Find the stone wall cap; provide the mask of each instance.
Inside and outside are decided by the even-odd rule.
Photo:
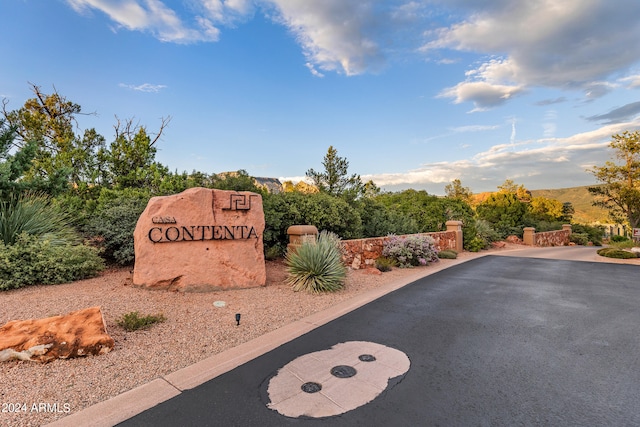
[[[289,227],[288,226],[287,233],[289,235],[308,235],[312,234],[316,235],[318,234],[318,230],[315,226],[311,225],[293,225]]]
[[[446,221],[445,225],[462,225],[463,223],[463,221],[455,220],[448,220],[450,221]]]

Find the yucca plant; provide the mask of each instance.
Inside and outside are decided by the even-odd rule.
[[[313,293],[331,292],[342,289],[346,276],[346,269],[342,261],[342,252],[340,238],[333,232],[321,231],[316,242],[304,242],[297,250],[289,252],[286,257],[286,261],[288,274],[287,283],[291,285],[294,291],[307,291]]]
[[[13,245],[20,234],[24,233],[50,242],[53,246],[79,243],[79,237],[72,225],[70,217],[52,202],[51,198],[43,194],[35,193],[27,193],[17,196],[12,196],[0,202],[0,240],[6,245]]]

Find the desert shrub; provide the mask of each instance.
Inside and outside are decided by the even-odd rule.
[[[118,325],[124,329],[129,332],[148,328],[154,324],[159,323],[166,321],[166,317],[162,314],[141,316],[137,311],[134,311],[123,315],[117,322]]]
[[[629,240],[626,236],[617,235],[613,235],[610,239],[611,242],[625,242]]]
[[[330,292],[342,289],[346,276],[346,269],[342,261],[342,252],[340,240],[336,234],[322,230],[316,242],[305,242],[295,251],[288,252],[286,259],[288,276],[287,282],[296,292],[302,290],[314,293]]]
[[[573,231],[570,237],[570,242],[572,242],[578,245],[586,245],[590,242],[588,233],[575,233]]]
[[[609,245],[614,248],[621,249],[629,249],[635,246],[636,246],[636,242],[633,242],[635,241],[629,239],[629,240],[617,242],[610,242]]]
[[[626,259],[637,258],[636,254],[632,252],[614,248],[604,248],[597,251],[598,254],[605,257],[620,259]]]
[[[572,224],[572,235],[575,233],[580,234],[585,232],[588,236],[587,243],[592,242],[596,246],[602,246],[602,239],[604,235],[604,228],[601,226],[592,226],[581,224]]]
[[[98,254],[96,249],[83,245],[55,244],[50,241],[31,235],[22,232],[17,238],[14,244],[8,246],[0,241],[0,290],[14,289],[36,284],[52,284],[68,282],[94,276],[100,271],[104,269],[104,263]]]
[[[283,255],[284,251],[282,247],[279,245],[273,245],[273,246],[266,248],[264,253],[265,259],[271,261],[275,260],[279,258]]]
[[[277,244],[284,248],[288,243],[288,237],[286,232],[290,225],[314,225],[320,230],[326,230],[334,233],[345,239],[358,238],[362,236],[362,220],[356,209],[340,198],[324,193],[307,194],[292,192],[290,193],[268,194],[263,197],[263,206],[266,226],[263,237],[263,241],[266,248]]]
[[[382,255],[396,261],[399,267],[404,268],[413,266],[424,265],[430,262],[434,262],[438,260],[437,254],[438,252],[435,247],[435,241],[431,236],[415,235],[406,237],[392,236],[384,243]]]
[[[487,248],[487,244],[485,240],[478,236],[474,237],[474,238],[467,242],[465,242],[465,249],[471,252],[478,252],[483,249]]]
[[[143,190],[127,189],[123,191],[105,190],[101,193],[95,212],[86,229],[89,234],[101,238],[101,246],[105,258],[121,265],[127,265],[134,262],[134,245],[133,234],[137,221],[147,205],[149,198],[148,192]]]
[[[408,215],[392,208],[388,207],[381,202],[370,198],[366,198],[358,202],[357,208],[362,220],[362,238],[385,236],[391,234],[411,234],[419,232],[419,228],[415,220]]]
[[[396,261],[392,259],[385,257],[380,256],[382,257],[378,257],[375,261],[375,266],[378,270],[382,272],[386,272],[391,271],[393,267],[397,265]]]
[[[6,245],[13,245],[21,234],[25,233],[48,241],[50,245],[54,246],[79,243],[79,236],[72,225],[70,216],[65,212],[47,195],[36,193],[26,193],[21,195],[8,197],[7,199],[0,201],[0,240]]]
[[[457,257],[457,252],[454,250],[449,249],[447,250],[442,250],[438,252],[438,258],[443,259],[456,259]]]

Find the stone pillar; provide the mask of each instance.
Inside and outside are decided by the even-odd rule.
[[[524,231],[523,240],[523,244],[528,245],[535,246],[535,228],[533,227],[526,227],[522,230]]]
[[[452,231],[456,232],[456,245],[455,250],[458,252],[463,252],[463,242],[462,221],[451,220],[446,222],[447,231]]]
[[[287,228],[287,233],[289,237],[289,243],[287,246],[287,251],[295,250],[301,246],[305,242],[315,242],[318,235],[318,231],[316,227],[311,225],[294,225]]]
[[[571,224],[563,224],[562,227],[563,232],[564,230],[568,231],[570,237],[572,233],[572,228]]]

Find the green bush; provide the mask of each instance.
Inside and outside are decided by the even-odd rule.
[[[378,257],[375,261],[375,266],[378,270],[382,272],[386,272],[391,271],[393,267],[397,265],[396,261],[392,259],[385,257]]]
[[[637,258],[637,255],[635,253],[614,248],[604,248],[597,251],[598,254],[605,257],[620,259],[628,259]]]
[[[94,276],[104,268],[104,263],[97,253],[96,249],[87,246],[66,244],[62,245],[30,235],[22,233],[13,245],[6,245],[0,241],[0,290],[14,289],[36,284],[52,284],[68,282]]]
[[[465,249],[471,252],[478,252],[483,249],[487,248],[487,244],[485,240],[478,236],[477,236],[465,243]]]
[[[575,233],[573,231],[570,237],[570,242],[572,242],[578,245],[586,245],[590,242],[588,233]]]
[[[617,235],[613,235],[610,239],[611,242],[625,242],[629,240],[626,236]]]
[[[122,265],[132,264],[134,260],[134,245],[133,234],[138,220],[147,205],[149,198],[148,192],[141,190],[128,189],[119,191],[111,190],[103,190],[98,201],[98,205],[93,216],[89,221],[86,231],[93,236],[102,238],[101,246],[107,259]]]
[[[277,245],[275,245],[265,249],[264,255],[266,260],[272,261],[277,259],[281,257],[282,256],[284,252],[281,246]]]
[[[333,233],[323,230],[318,237],[317,242],[305,242],[295,251],[289,252],[286,257],[287,269],[288,274],[287,283],[291,285],[294,291],[307,291],[313,293],[318,293],[336,291],[342,289],[346,276],[346,269],[342,261],[342,253],[340,239]]]
[[[292,225],[314,225],[320,230],[326,230],[334,233],[345,239],[358,238],[362,236],[362,221],[358,212],[344,200],[324,193],[306,194],[295,192],[290,193],[268,194],[263,197],[263,206],[266,226],[263,237],[264,247],[268,248],[275,245],[286,247],[288,243],[287,229]]]
[[[454,250],[443,250],[438,252],[438,258],[443,259],[456,259],[457,257],[457,252]]]
[[[572,224],[572,234],[580,234],[584,233],[588,235],[587,243],[592,242],[596,246],[602,246],[602,239],[604,235],[604,228],[601,226],[593,226],[581,224]]]
[[[134,311],[123,315],[117,322],[118,325],[124,329],[129,332],[148,328],[153,324],[160,323],[166,321],[166,318],[163,314],[142,316],[136,311]]]
[[[396,261],[399,267],[403,268],[421,265],[426,265],[430,262],[434,262],[438,261],[437,252],[435,248],[435,241],[431,236],[416,235],[406,237],[392,236],[384,242],[382,255]]]

